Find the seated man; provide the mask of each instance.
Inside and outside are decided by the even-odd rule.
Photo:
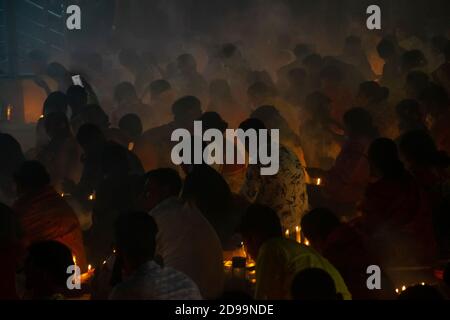
[[[255,298],[273,300],[288,299],[293,278],[300,271],[310,268],[319,268],[329,273],[333,279],[338,292],[346,300],[351,299],[351,295],[339,272],[324,258],[313,249],[304,245],[283,237],[280,221],[277,215],[274,211],[267,207],[259,205],[252,205],[247,211],[243,219],[241,227],[241,232],[244,239],[244,243],[250,255],[256,259],[256,281]]]
[[[172,169],[158,169],[147,173],[146,178],[144,206],[146,211],[150,211],[150,215],[154,218],[158,226],[158,232],[156,238],[156,255],[161,257],[165,266],[171,267],[188,275],[198,286],[202,295],[206,299],[215,299],[221,295],[224,283],[224,275],[222,249],[220,241],[214,229],[197,208],[178,198],[182,186],[182,182],[177,172]]]
[[[109,298],[111,300],[200,300],[201,296],[198,288],[192,280],[182,273],[169,267],[162,267],[153,260],[155,254],[157,227],[154,219],[144,212],[131,212],[120,216],[115,225],[115,234],[117,246],[117,262],[122,264],[122,273],[125,277],[122,282],[115,286]]]

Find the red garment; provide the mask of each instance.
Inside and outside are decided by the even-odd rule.
[[[354,228],[347,224],[343,224],[332,232],[326,240],[323,246],[322,254],[326,258],[338,269],[347,285],[349,290],[352,294],[352,299],[390,299],[392,297],[389,291],[390,288],[383,283],[382,290],[369,290],[366,285],[367,275],[367,267],[373,265],[380,265],[379,259],[365,245],[366,238]]]
[[[18,214],[23,234],[23,243],[25,248],[35,242],[51,240],[58,241],[70,248],[76,258],[77,265],[81,267],[82,270],[86,270],[87,265],[83,241],[82,233],[78,219],[72,208],[66,202],[52,187],[46,187],[37,193],[25,195],[18,199],[13,206],[13,210]]]
[[[436,248],[432,225],[431,208],[427,195],[410,174],[406,173],[402,177],[395,179],[382,178],[376,182],[371,184],[367,187],[365,197],[361,205],[363,227],[378,241],[377,246],[381,248],[383,257],[388,259],[389,263],[407,265],[429,263],[435,258]]]
[[[329,198],[338,203],[346,203],[353,204],[360,200],[369,181],[370,175],[370,170],[367,153],[370,142],[368,138],[350,138],[342,148],[340,153],[337,158],[334,165],[327,173],[325,179],[324,190]]]

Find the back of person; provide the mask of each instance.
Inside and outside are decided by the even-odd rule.
[[[343,279],[337,270],[323,257],[313,249],[288,239],[280,238],[273,238],[262,245],[256,263],[256,273],[257,277],[256,284],[256,291],[255,295],[257,299],[287,299],[293,277],[299,272],[305,269],[312,268],[320,268],[330,274],[334,281],[338,292],[342,295],[345,300],[351,300],[351,295]]]
[[[222,292],[224,281],[224,277],[222,251],[221,243],[214,229],[204,217],[198,209],[178,198],[173,197],[166,200],[151,211],[150,215],[154,217],[158,226],[156,254],[162,257],[165,266],[171,267],[184,273],[192,279],[198,286],[203,297],[207,299],[216,299]]]

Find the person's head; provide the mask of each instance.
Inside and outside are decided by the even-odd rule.
[[[305,70],[301,68],[295,68],[291,70],[290,70],[288,74],[288,78],[289,82],[292,87],[300,89],[304,89],[304,88],[306,81],[307,75]]]
[[[44,124],[47,134],[50,139],[63,139],[68,137],[72,135],[71,128],[67,117],[65,113],[58,112],[54,112],[44,117]]]
[[[425,130],[414,130],[408,132],[401,136],[399,145],[399,149],[403,159],[409,167],[417,166],[434,167],[432,166],[447,167],[450,165],[450,159],[445,152],[439,152],[433,139]]]
[[[311,51],[307,44],[302,43],[298,43],[293,50],[293,52],[297,60],[301,60],[311,53]]]
[[[324,270],[317,268],[308,268],[296,274],[291,284],[291,297],[297,301],[307,301],[342,300],[342,296],[337,291],[335,283],[332,277]]]
[[[398,300],[401,301],[424,301],[428,300],[437,301],[444,300],[444,298],[437,288],[427,285],[416,285],[411,287],[410,287],[405,290],[399,295]]]
[[[148,211],[152,210],[153,208],[166,199],[173,197],[178,197],[180,194],[182,186],[182,181],[177,171],[173,169],[169,168],[159,168],[161,169],[156,169],[149,172],[145,175],[145,179],[143,195],[143,205],[145,210]]]
[[[386,138],[379,138],[372,142],[369,148],[368,155],[371,172],[374,177],[382,178],[393,179],[400,177],[405,173],[403,164],[400,160],[395,142],[390,139]]]
[[[350,36],[345,39],[344,48],[344,54],[348,54],[353,55],[351,54],[360,53],[362,50],[361,38],[354,36]]]
[[[240,232],[243,238],[245,246],[248,252],[253,259],[257,259],[259,251],[263,244],[268,240],[281,237],[283,232],[279,217],[275,211],[269,207],[257,204],[252,204],[246,211],[246,212],[242,218],[240,228]]]
[[[172,90],[172,88],[169,82],[163,79],[159,79],[154,81],[150,83],[149,88],[150,95],[152,100],[157,100],[163,95],[168,92]]]
[[[262,82],[257,82],[248,87],[247,94],[249,101],[250,105],[255,108],[267,103],[271,99],[275,98],[277,95],[276,89],[267,85],[266,83]]]
[[[51,113],[56,112],[61,112],[66,114],[67,113],[68,105],[68,100],[67,95],[63,93],[58,91],[56,92],[52,92],[46,99],[43,106],[43,113],[41,113],[45,116]]]
[[[323,65],[323,61],[321,56],[317,54],[310,54],[305,57],[302,61],[303,64],[307,71],[309,75],[313,75],[319,73]]]
[[[386,61],[390,59],[396,55],[396,47],[394,43],[390,40],[385,38],[381,40],[377,46],[377,51],[379,56],[385,61]]]
[[[13,210],[4,204],[0,202],[0,247],[15,244],[18,242],[21,235],[20,223],[17,218],[17,215],[13,211]]]
[[[61,243],[56,241],[43,241],[32,244],[28,249],[25,265],[26,288],[34,299],[42,299],[49,298],[55,294],[64,294],[67,290],[68,268],[74,264],[71,251],[68,247]]]
[[[320,71],[320,75],[321,83],[322,87],[334,87],[340,85],[343,79],[343,76],[341,71],[337,66],[333,65],[327,65]]]
[[[184,74],[188,74],[197,72],[197,64],[195,58],[190,54],[183,54],[177,57],[177,66],[181,73]]]
[[[385,87],[381,87],[377,82],[373,81],[368,81],[360,84],[356,100],[357,105],[365,107],[366,106],[370,106],[377,105],[388,99],[389,95],[389,89]]]
[[[422,111],[419,103],[415,100],[409,99],[405,99],[398,103],[396,107],[396,113],[398,121],[398,126],[401,131],[405,131],[416,128],[425,127],[424,120],[424,115]]]
[[[193,122],[201,116],[202,112],[202,108],[201,103],[199,99],[193,96],[185,96],[175,101],[172,107],[172,113],[174,117],[175,122],[182,126],[191,126]]]
[[[427,113],[429,113],[434,119],[445,113],[449,110],[450,104],[450,100],[448,95],[446,91],[443,87],[433,84],[425,88],[420,95],[419,100],[426,109]]]
[[[240,54],[239,50],[235,44],[231,43],[227,43],[221,46],[220,55],[222,59],[226,60],[231,59],[235,56]]]
[[[301,229],[305,236],[309,241],[314,248],[321,252],[324,244],[332,232],[342,224],[334,213],[330,210],[326,208],[316,208],[304,215],[301,221]]]
[[[316,91],[308,95],[305,100],[304,109],[306,111],[306,115],[309,119],[322,120],[328,120],[332,117],[330,116],[331,108],[331,100],[327,96],[320,92]],[[306,121],[303,118],[302,121]]]
[[[115,242],[117,254],[122,260],[124,264],[124,268],[126,272],[130,273],[138,268],[143,264],[154,259],[156,244],[156,236],[158,229],[155,219],[145,212],[129,212],[121,214],[115,223]]]
[[[228,127],[228,123],[222,119],[222,117],[216,112],[206,112],[202,114],[202,116],[198,119],[203,122],[202,123],[203,129],[205,131],[209,129],[216,129],[224,133],[225,131]]]
[[[223,79],[215,79],[211,81],[209,88],[210,99],[213,101],[224,102],[228,102],[232,101],[232,96],[231,89],[227,81]]]
[[[375,138],[378,134],[377,130],[374,126],[373,122],[372,117],[368,111],[362,108],[352,108],[344,114],[343,120],[345,128],[346,134],[351,137],[358,137]]]
[[[138,115],[134,114],[126,114],[120,119],[119,124],[119,128],[130,136],[133,140],[138,138],[142,133],[143,132],[143,128],[141,120]]]
[[[86,154],[98,152],[103,145],[106,141],[106,139],[99,127],[90,123],[88,123],[81,126],[78,131],[76,137],[78,142],[83,149]]]
[[[130,170],[128,151],[125,147],[113,142],[110,142],[103,148],[101,156],[102,170],[104,177],[109,177],[118,176],[122,177],[128,174]]]
[[[260,132],[260,130],[265,130],[267,129],[266,125],[259,119],[257,118],[249,118],[245,120],[239,125],[239,129],[242,129],[245,133],[249,130],[253,130],[257,133],[258,145],[259,146],[261,146],[260,142],[261,143],[265,143],[264,141],[260,141],[260,136],[259,138],[258,132]],[[245,146],[244,146],[247,151],[250,151],[251,147],[250,149],[249,141],[245,140]],[[267,137],[268,139],[266,143],[270,145],[269,141],[270,137]]]
[[[66,93],[68,104],[71,108],[72,112],[72,114],[75,114],[79,112],[83,107],[87,105],[88,100],[88,96],[87,92],[83,87],[75,85],[71,85],[68,89]]]
[[[136,90],[134,86],[134,85],[129,82],[122,82],[116,86],[114,90],[114,98],[117,104],[121,105],[121,104],[129,102],[133,102],[138,99],[137,96]]]
[[[412,99],[416,99],[420,97],[421,93],[430,85],[430,79],[428,75],[424,72],[415,70],[417,71],[412,71],[407,75],[406,80],[406,84],[405,88],[407,96]]]
[[[207,218],[215,220],[216,219],[216,215],[225,214],[230,207],[232,202],[232,193],[227,183],[221,175],[214,169],[207,165],[196,165],[186,177],[181,197],[188,202],[194,203]]]
[[[404,53],[401,58],[401,68],[404,73],[407,73],[415,69],[420,68],[421,68],[427,65],[427,61],[423,53],[419,50],[409,50]]]
[[[46,169],[42,164],[37,161],[25,161],[14,174],[14,179],[16,183],[18,195],[22,195],[26,194],[30,192],[35,192],[40,190],[50,185],[50,177]]]

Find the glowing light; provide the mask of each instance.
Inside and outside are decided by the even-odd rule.
[[[130,142],[128,145],[128,150],[131,151],[133,150],[135,145],[134,142]]]
[[[289,229],[285,231],[285,235],[287,239],[288,238],[290,237],[290,233]]]
[[[424,286],[425,286],[425,282],[422,282],[421,285]]]
[[[407,290],[406,289],[406,286],[404,284],[401,289],[403,291]]]
[[[301,243],[301,231],[300,233],[301,229],[300,226],[296,226],[295,228],[296,232],[296,241],[297,243]]]
[[[72,255],[74,265],[77,265],[77,260],[75,255]]]
[[[38,118],[43,119],[44,117],[44,115],[42,115]]]
[[[310,246],[310,243],[306,238],[304,243],[306,246]]]
[[[94,201],[96,198],[96,196],[95,191],[93,194],[89,195],[89,199],[90,201]]]
[[[89,273],[92,269],[92,265],[90,263],[88,266],[88,271]]]
[[[396,288],[395,291],[398,295],[399,293],[400,292],[398,288]]]
[[[321,178],[317,178],[316,183],[317,186],[320,186],[322,182]]]
[[[103,265],[104,265],[108,262],[106,261],[107,260],[103,261]]]
[[[11,121],[12,117],[12,115],[13,107],[10,105],[8,105],[6,109],[6,117],[7,121]]]

